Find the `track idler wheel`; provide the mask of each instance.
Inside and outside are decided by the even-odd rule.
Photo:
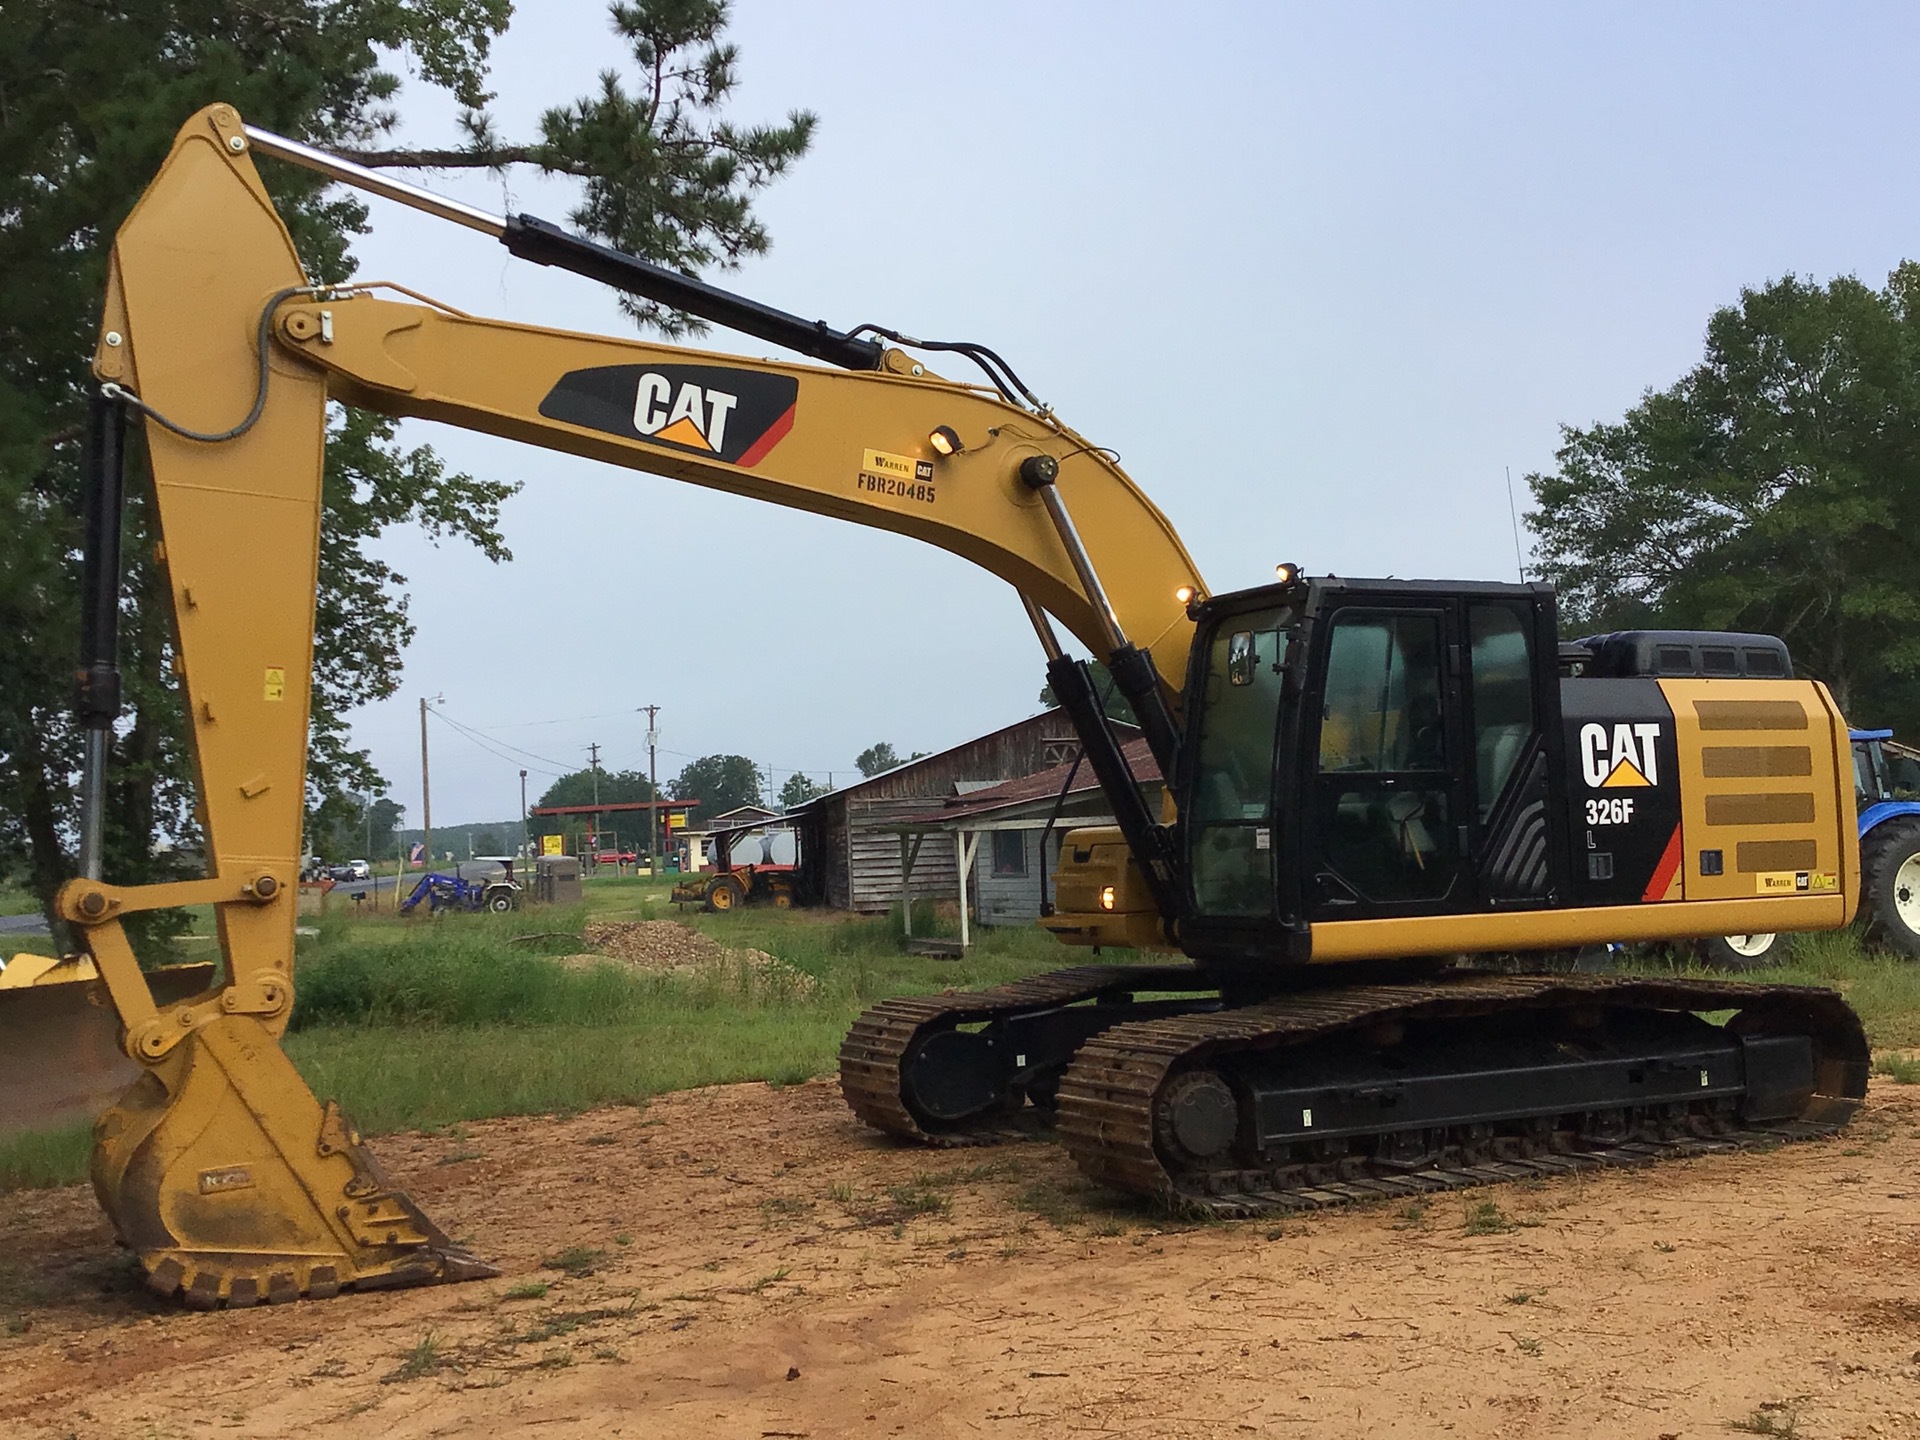
[[[266,1026],[249,1016],[229,1016],[201,1026],[151,1067],[97,1122],[91,1175],[96,1193],[124,1243],[141,1259],[150,1289],[199,1309],[330,1297],[347,1288],[371,1289],[489,1277],[499,1271],[456,1245],[389,1181],[337,1104],[320,1105]]]
[[[1193,1070],[1173,1078],[1161,1098],[1156,1117],[1160,1140],[1196,1164],[1211,1161],[1229,1151],[1239,1131],[1239,1103],[1232,1089],[1221,1076],[1210,1070]]]

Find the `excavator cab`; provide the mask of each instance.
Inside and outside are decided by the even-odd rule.
[[[1175,781],[1185,830],[1189,906],[1180,934],[1190,953],[1308,958],[1314,923],[1394,920],[1544,901],[1547,809],[1537,802],[1558,741],[1553,597],[1543,586],[1304,580],[1212,600],[1200,608],[1189,683],[1191,738]],[[1516,851],[1536,863],[1514,865]]]

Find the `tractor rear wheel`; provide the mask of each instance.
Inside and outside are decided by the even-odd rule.
[[[1786,958],[1786,936],[1778,933],[1752,933],[1713,937],[1699,942],[1697,949],[1702,962],[1710,968],[1734,971],[1753,970],[1780,963]]]
[[[1864,906],[1872,932],[1886,947],[1907,958],[1920,959],[1920,817],[1887,821],[1870,832],[1862,846]]]

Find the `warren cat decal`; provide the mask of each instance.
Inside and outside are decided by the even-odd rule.
[[[869,448],[863,451],[861,467],[857,473],[856,488],[869,496],[927,505],[937,503],[933,462]]]
[[[538,408],[541,416],[628,439],[745,468],[756,466],[793,427],[799,380],[790,376],[718,366],[661,364],[599,367],[568,372],[553,387]]]

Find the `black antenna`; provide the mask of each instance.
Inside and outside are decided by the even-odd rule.
[[[1505,466],[1506,483],[1516,556],[1516,564],[1520,581],[1525,584],[1527,578],[1521,541],[1517,510],[1511,479],[1511,468]]]

